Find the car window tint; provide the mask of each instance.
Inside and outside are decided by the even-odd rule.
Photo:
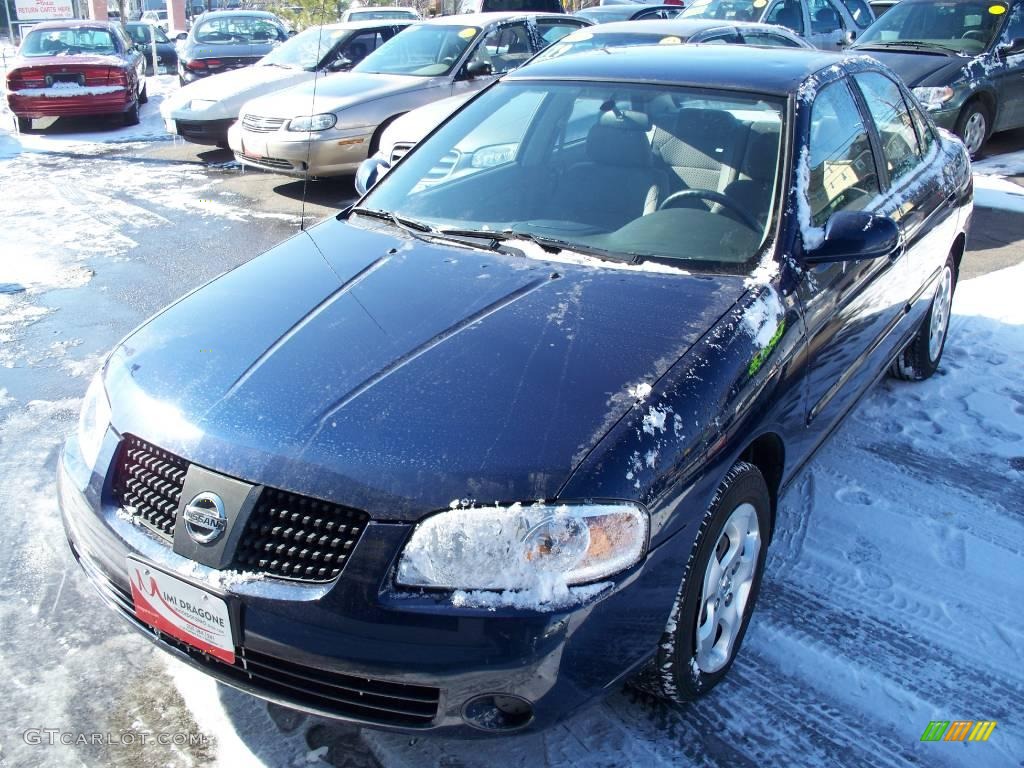
[[[913,122],[902,94],[895,82],[880,73],[868,72],[855,75],[855,79],[864,95],[881,140],[883,153],[890,177],[894,181],[913,170],[920,158],[921,152]]]
[[[833,32],[844,27],[840,13],[832,4],[830,0],[808,0],[808,9],[811,21],[811,32],[817,34],[824,34]]]
[[[843,0],[844,5],[852,18],[857,25],[862,28],[867,28],[874,19],[868,4],[863,0]]]
[[[764,32],[744,32],[743,37],[743,42],[749,45],[767,47],[801,47],[797,42],[781,35]]]
[[[923,153],[926,154],[935,141],[935,136],[931,126],[916,103],[910,103],[911,113]]]
[[[859,111],[845,80],[827,86],[819,92],[812,109],[807,167],[806,191],[814,226],[822,226],[833,212],[840,210],[862,210],[880,190],[869,138]]]
[[[528,32],[525,23],[516,23],[499,28],[487,34],[477,48],[473,55],[473,60],[482,60],[490,63],[494,74],[500,74],[508,72],[524,63],[531,55]]]
[[[794,0],[780,0],[769,8],[762,21],[766,23],[776,24],[787,28],[800,35],[804,35],[804,25],[802,9],[800,3]]]
[[[579,23],[558,23],[550,21],[538,21],[536,25],[538,33],[546,46],[561,39],[567,35],[581,28],[583,25]]]
[[[362,61],[367,55],[378,47],[383,41],[381,34],[375,30],[372,30],[355,35],[343,48],[343,53],[348,60],[354,63]]]
[[[69,29],[32,30],[25,38],[20,51],[21,55],[30,57],[39,56],[86,54],[109,54],[119,52],[116,36],[106,29],[80,27]]]
[[[1002,39],[1007,42],[1020,38],[1024,38],[1024,4],[1017,4],[1012,11],[1003,34]]]
[[[739,44],[742,42],[738,34],[731,32],[723,32],[721,33],[716,33],[713,35],[698,41],[701,43],[708,44]]]

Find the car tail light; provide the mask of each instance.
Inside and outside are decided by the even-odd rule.
[[[663,4],[666,5],[679,6],[683,6],[684,4],[682,0],[662,0]]]
[[[28,88],[41,88],[46,87],[45,74],[42,69],[30,68],[12,70],[7,77],[7,87],[8,91],[17,90]]]
[[[224,63],[218,59],[207,59],[205,61],[208,68],[213,69],[221,67]]]
[[[87,66],[82,69],[82,73],[84,77],[84,85],[89,86],[122,85],[127,84],[121,70],[105,66]]]
[[[205,61],[201,60],[193,60],[185,63],[185,68],[191,71],[202,71],[206,70],[207,66]]]

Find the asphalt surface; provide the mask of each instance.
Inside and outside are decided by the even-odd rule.
[[[137,189],[107,189],[101,206],[137,208],[140,221],[124,220],[132,245],[107,253],[73,257],[90,274],[85,282],[57,286],[29,297],[40,312],[29,321],[0,326],[0,520],[0,632],[0,675],[5,681],[0,711],[0,765],[105,765],[122,766],[207,765],[213,758],[214,748],[96,744],[46,747],[31,744],[24,734],[28,728],[110,731],[133,729],[194,733],[208,729],[168,676],[161,656],[126,630],[99,602],[69,557],[56,511],[53,480],[60,443],[74,429],[80,397],[101,356],[133,327],[184,292],[253,257],[297,231],[301,219],[310,223],[331,215],[354,197],[351,178],[308,182],[238,168],[227,152],[162,140],[88,155],[40,155],[14,160],[24,199],[6,202],[6,210],[47,209],[53,195],[73,201],[101,190],[88,184],[110,172],[141,179]],[[302,762],[311,749],[310,761],[357,767],[380,765],[359,730],[269,706],[226,687],[209,688],[228,713],[236,735],[269,766]],[[978,208],[963,265],[965,278],[1024,261],[1024,215]],[[203,180],[215,184],[218,198],[233,214],[205,213],[200,205],[160,203],[159,191],[145,180],[156,175],[178,195],[209,194]],[[631,710],[620,695],[612,707],[625,717],[641,717],[653,724],[674,718],[645,703]],[[703,743],[714,764],[753,764],[748,757]],[[994,139],[989,153],[1024,149],[1024,130]],[[677,728],[672,733],[684,755],[693,733]],[[32,196],[30,178],[47,179],[52,185]],[[463,764],[454,756],[437,762],[451,768]],[[834,712],[837,726],[854,728]],[[46,224],[59,233],[60,220]],[[3,177],[8,191],[14,176]]]

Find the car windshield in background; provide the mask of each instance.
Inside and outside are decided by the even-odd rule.
[[[556,58],[567,54],[584,52],[589,50],[649,44],[656,44],[665,41],[669,43],[682,43],[681,39],[677,36],[661,34],[639,34],[635,32],[626,32],[604,33],[582,30],[572,33],[547,48],[536,57],[534,61]]]
[[[353,71],[382,74],[398,74],[425,77],[446,75],[453,69],[480,32],[478,27],[459,25],[442,25],[428,24],[408,28],[371,53],[356,66]]]
[[[783,116],[783,102],[754,95],[631,83],[511,82],[499,83],[466,106],[382,179],[361,203],[361,209],[393,213],[400,221],[418,223],[440,235],[493,241],[530,240],[544,248],[566,249],[622,261],[658,260],[672,263],[701,262],[701,267],[741,271],[757,255],[775,216],[776,183]],[[656,154],[680,163],[677,167],[656,159]]]
[[[358,11],[350,12],[348,17],[350,21],[382,20],[399,19],[417,19],[418,17],[413,13],[409,11],[395,10],[364,10]]]
[[[704,18],[734,21],[758,21],[767,4],[766,0],[695,0],[685,7],[679,14],[679,18]]]
[[[316,69],[335,46],[344,39],[352,34],[352,30],[344,29],[328,29],[320,27],[311,27],[293,37],[266,55],[258,64],[311,71]]]
[[[979,53],[987,48],[996,34],[1008,8],[1005,3],[986,0],[971,3],[958,0],[954,2],[901,2],[888,11],[863,34],[858,42],[858,47],[916,47],[942,49],[970,54]]]
[[[20,52],[24,57],[39,57],[59,55],[98,54],[114,54],[118,52],[112,36],[107,29],[79,28],[35,30],[29,32],[26,36]]]
[[[157,43],[165,43],[170,42],[163,30],[158,26],[142,23],[127,24],[127,29],[134,42],[142,44],[150,44],[154,35]]]
[[[287,38],[271,20],[249,16],[236,16],[230,15],[216,17],[202,22],[195,31],[194,36],[195,41],[202,44],[266,43]]]

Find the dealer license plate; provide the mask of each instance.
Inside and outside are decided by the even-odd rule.
[[[166,66],[160,65],[159,64],[156,71],[158,75],[162,75],[167,74],[169,70]]]
[[[133,558],[129,557],[127,561],[135,613],[140,620],[160,631],[230,664],[235,660],[233,636],[228,608],[225,602],[218,597]]]

